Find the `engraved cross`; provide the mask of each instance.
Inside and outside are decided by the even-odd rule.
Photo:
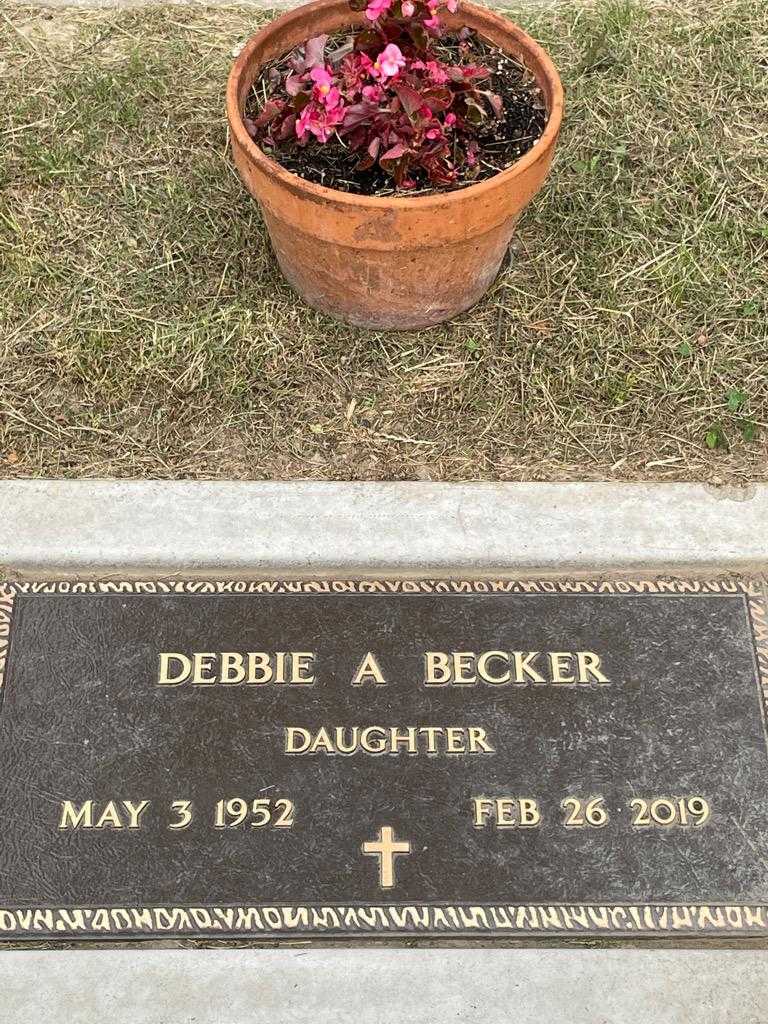
[[[379,857],[379,884],[381,888],[391,888],[395,885],[394,872],[394,860],[397,855],[411,854],[411,844],[407,841],[396,841],[392,827],[384,825],[379,831],[377,841],[367,841],[362,844],[362,852],[366,855]]]

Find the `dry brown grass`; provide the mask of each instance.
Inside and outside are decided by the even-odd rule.
[[[344,327],[304,307],[279,277],[256,210],[227,159],[222,93],[233,46],[256,27],[257,15],[236,8],[44,13],[16,8],[0,18],[0,475],[504,479],[568,478],[765,479],[768,475],[768,45],[768,7],[763,0],[696,1],[683,10],[615,2],[517,14],[556,57],[568,89],[567,126],[552,180],[522,222],[512,259],[485,301],[451,325],[409,334],[369,333]]]

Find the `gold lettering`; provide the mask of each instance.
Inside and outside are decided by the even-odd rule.
[[[310,652],[293,652],[291,661],[292,663],[292,669],[291,684],[312,684],[315,680],[314,672],[308,676],[301,674],[313,668],[314,662],[314,654]]]
[[[193,671],[191,681],[193,685],[211,685],[215,683],[215,677],[205,674],[211,670],[215,661],[216,657],[215,653],[205,652],[193,654],[192,658],[193,666]]]
[[[464,744],[464,729],[457,727],[448,727],[446,730],[446,739],[447,753],[451,754],[462,753],[466,752],[466,748]]]
[[[490,815],[494,808],[494,801],[484,797],[473,798],[473,803],[474,819],[473,823],[475,828],[481,828],[486,824],[486,820]]]
[[[335,740],[337,752],[344,755],[354,754],[357,749],[359,731],[357,727],[352,727],[347,729],[338,726],[335,730]],[[351,733],[349,741],[345,741],[345,733]]]
[[[581,684],[589,682],[589,675],[592,675],[598,683],[609,683],[610,681],[602,672],[600,667],[601,663],[600,657],[596,654],[592,652],[577,652],[576,656],[578,668],[578,680]]]
[[[129,816],[128,829],[138,829],[140,826],[140,817],[149,805],[149,800],[140,801],[138,804],[131,801],[125,800],[122,802]]]
[[[270,662],[269,655],[265,652],[248,652],[248,666],[247,683],[256,685],[268,683],[272,680],[273,672]]]
[[[419,734],[426,734],[427,738],[427,753],[433,754],[437,752],[436,738],[438,733],[442,732],[441,729],[433,727],[423,727],[419,729]]]
[[[476,682],[476,676],[472,670],[474,663],[474,656],[472,652],[455,652],[452,654],[453,664],[453,680],[456,684],[463,685],[468,685]]]
[[[125,827],[121,815],[119,804],[121,804],[128,816],[128,828],[137,830],[140,826],[141,817],[150,803],[147,799],[137,802],[128,800],[118,801],[112,800],[107,803],[96,821],[94,819],[95,801],[87,800],[79,808],[71,801],[62,801],[60,818],[58,828],[62,830],[72,828],[99,829],[108,827],[118,829]]]
[[[523,683],[526,681],[524,677],[526,675],[535,683],[544,683],[545,679],[531,666],[530,662],[538,656],[539,652],[512,652],[514,661],[514,677],[516,683]]]
[[[425,652],[425,685],[443,685],[451,681],[451,672],[449,666],[449,654],[441,652]]]
[[[275,682],[281,684],[285,682],[285,660],[286,656],[285,652],[276,652]]]
[[[360,738],[360,745],[362,749],[371,754],[378,754],[384,752],[386,745],[386,731],[380,727],[373,726],[362,730]],[[370,737],[375,733],[379,738],[376,745],[372,745]]]
[[[176,686],[188,681],[195,685],[237,685],[244,682],[251,685],[270,683],[282,684],[288,682],[299,685],[310,684],[316,680],[313,671],[315,655],[311,652],[272,652],[258,651],[242,652],[226,651],[222,652],[196,652],[189,655],[173,652],[164,652],[159,655],[158,685]]]
[[[541,822],[541,815],[536,800],[524,798],[520,798],[519,803],[519,824],[523,827],[535,827]]]
[[[468,727],[470,752],[475,753],[479,750],[489,753],[494,753],[495,750],[488,741],[485,729],[481,727]]]
[[[504,829],[520,827],[525,828],[533,828],[539,826],[541,822],[541,814],[536,800],[532,798],[514,797],[498,797],[494,798],[476,797],[473,801],[473,827],[482,828],[490,823],[500,829]]]
[[[189,676],[192,666],[191,660],[187,657],[178,653],[160,653],[159,660],[160,661],[157,685],[177,685],[185,681]],[[181,667],[177,674],[172,677],[170,673],[171,663],[172,660],[179,662]]]
[[[592,652],[549,651],[507,651],[494,649],[482,652],[456,651],[450,653],[430,651],[424,653],[425,671],[423,684],[431,686],[452,685],[472,685],[479,681],[492,686],[501,686],[513,683],[520,686],[537,685],[563,685],[595,681],[608,684],[608,679],[601,670],[599,656]]]
[[[510,798],[498,798],[496,801],[496,817],[497,827],[504,828],[514,827],[517,823],[513,815],[515,807],[516,801]]]
[[[305,729],[297,727],[286,727],[286,737],[285,752],[291,754],[303,753],[308,749],[311,739],[311,735],[309,731]]]
[[[221,656],[221,683],[232,685],[242,683],[245,677],[244,659],[241,654],[234,652],[223,652]]]
[[[318,732],[310,748],[310,753],[315,753],[319,750],[323,750],[328,753],[335,753],[329,734],[325,728],[321,728]]]
[[[373,653],[369,651],[365,656],[359,666],[352,680],[352,685],[359,686],[363,684],[367,679],[371,679],[376,685],[385,685],[385,679],[376,658]]]
[[[413,754],[417,753],[416,736],[416,727],[408,727],[406,732],[398,732],[397,727],[392,727],[391,732],[391,749],[395,753],[400,745],[404,745],[409,754]]]
[[[109,827],[117,829],[124,828],[120,818],[118,809],[115,801],[110,801],[105,807],[94,827],[98,829]]]
[[[323,727],[315,732],[303,728],[291,726],[285,728],[285,754],[303,754],[352,755],[360,752],[374,756],[385,754],[396,756],[401,753],[437,755],[486,754],[495,752],[483,727],[383,726],[337,726]]]
[[[88,800],[77,809],[72,801],[67,800],[62,802],[60,819],[58,829],[77,828],[92,828],[93,824],[93,810],[94,800]]]
[[[571,668],[571,664],[572,654],[565,652],[550,652],[549,657],[551,668],[552,682],[566,684],[573,683],[576,681],[574,676],[566,676],[562,674]]]
[[[477,664],[477,671],[479,676],[486,682],[493,685],[499,685],[510,682],[511,674],[508,666],[509,662],[508,656],[505,652],[492,650],[483,653],[479,658]],[[499,676],[492,676],[488,668],[488,662],[492,659],[497,659],[502,661],[507,667],[506,671]]]

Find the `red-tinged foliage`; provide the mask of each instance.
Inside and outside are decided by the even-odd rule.
[[[327,36],[314,37],[289,56],[287,73],[274,70],[273,93],[256,118],[245,120],[248,131],[266,150],[296,146],[339,145],[361,155],[356,169],[363,172],[377,164],[402,188],[414,188],[420,175],[433,185],[451,185],[461,173],[465,179],[478,164],[479,148],[476,140],[480,127],[503,114],[501,98],[487,88],[490,70],[477,64],[446,63],[437,58],[433,44],[442,31],[437,12],[441,6],[456,10],[455,0],[351,0],[352,10],[365,10],[369,25],[355,35],[351,51],[327,53]]]

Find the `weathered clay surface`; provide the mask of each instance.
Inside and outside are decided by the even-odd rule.
[[[235,163],[249,191],[260,202],[280,266],[292,286],[314,307],[360,326],[399,329],[423,327],[438,323],[470,307],[482,296],[496,276],[521,211],[540,188],[550,167],[562,117],[563,93],[558,74],[545,52],[515,24],[488,10],[464,1],[457,16],[446,16],[446,24],[466,24],[509,53],[521,58],[538,78],[550,118],[541,140],[511,168],[478,184],[450,193],[410,198],[360,197],[315,185],[281,168],[258,148],[246,132],[241,119],[245,99],[262,65],[318,33],[337,31],[363,16],[351,14],[346,0],[318,0],[281,17],[251,38],[235,63],[229,80],[227,106]]]

